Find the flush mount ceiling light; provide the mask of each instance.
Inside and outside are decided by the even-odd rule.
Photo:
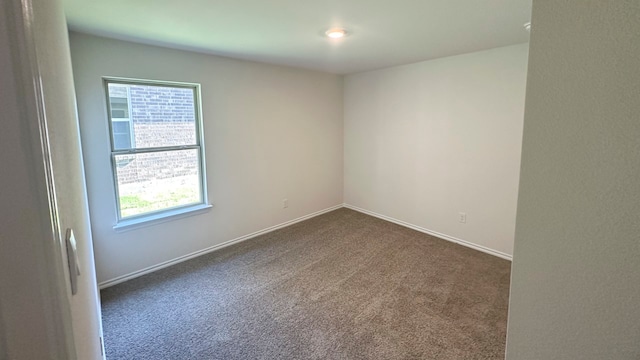
[[[326,36],[332,39],[337,39],[342,38],[348,35],[348,32],[343,28],[331,28],[325,32]]]

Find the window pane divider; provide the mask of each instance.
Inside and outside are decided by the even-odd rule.
[[[200,144],[194,145],[185,145],[173,146],[155,147],[134,149],[118,150],[112,152],[113,156],[121,155],[140,154],[144,153],[161,152],[183,150],[196,149],[196,150],[200,149]]]

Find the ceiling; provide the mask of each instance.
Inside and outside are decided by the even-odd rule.
[[[71,30],[108,37],[250,60],[298,67],[340,74],[359,72],[520,43],[528,42],[528,35],[522,25],[530,20],[531,0],[252,0],[62,0]],[[336,40],[322,36],[323,32],[334,25],[344,27],[351,33],[348,37]]]

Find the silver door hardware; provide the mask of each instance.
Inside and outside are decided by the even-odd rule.
[[[78,259],[76,242],[73,231],[70,227],[66,232],[66,244],[69,272],[70,280],[72,295],[75,295],[77,293],[77,289],[78,283],[77,278],[80,274],[79,264]]]

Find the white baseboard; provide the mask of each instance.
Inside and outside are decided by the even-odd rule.
[[[102,289],[130,280],[141,276],[188,260],[226,247],[273,231],[289,226],[294,224],[320,215],[343,207],[345,204],[339,204],[289,221],[254,232],[216,245],[167,261],[127,274],[102,282],[98,284],[99,288]]]
[[[99,288],[103,289],[144,275],[214,251],[291,225],[323,214],[343,207],[394,223],[417,231],[449,241],[492,255],[511,261],[513,257],[508,254],[444,234],[415,225],[393,218],[351,205],[344,203],[309,214],[292,220],[245,235],[210,247],[167,261],[127,274],[99,283]]]
[[[511,255],[470,242],[431,230],[412,224],[393,218],[354,206],[345,203],[343,206],[350,209],[375,217],[415,230],[441,239],[456,243],[463,246],[467,247],[511,261],[512,257]]]

